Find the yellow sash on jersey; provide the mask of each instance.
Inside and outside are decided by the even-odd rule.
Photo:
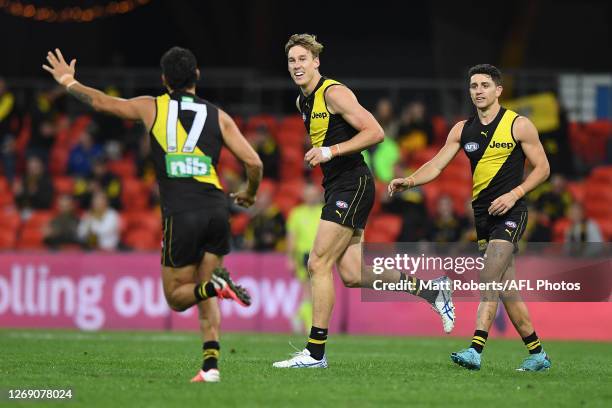
[[[483,155],[476,165],[473,176],[473,188],[472,201],[476,200],[481,191],[485,189],[498,172],[513,151],[518,148],[517,143],[512,136],[512,125],[518,114],[510,110],[506,110],[490,140],[487,140],[487,147]],[[510,144],[513,147],[509,148]]]
[[[325,79],[323,83],[315,93],[313,107],[310,116],[310,125],[309,129],[310,131],[311,143],[313,147],[322,147],[328,128],[331,114],[327,108],[324,95],[327,88],[333,85],[341,85],[340,82],[330,79]]]

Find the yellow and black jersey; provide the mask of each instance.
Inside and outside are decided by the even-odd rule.
[[[331,86],[344,85],[334,80],[322,77],[313,92],[307,96],[300,92],[298,103],[306,129],[310,136],[313,147],[330,146],[349,140],[359,132],[354,128],[339,115],[330,113],[327,107],[325,99],[325,93]],[[350,172],[358,176],[368,172],[365,162],[360,152],[348,155],[337,156],[328,162],[321,164],[324,177],[323,185],[326,186],[340,175]]]
[[[159,185],[162,210],[165,215],[219,205],[228,205],[216,172],[216,168],[223,142],[218,120],[218,108],[207,101],[192,94],[184,92],[174,92],[156,97],[156,117],[150,133],[151,139],[151,152]]]
[[[493,200],[510,191],[522,183],[524,170],[525,155],[520,145],[513,136],[512,129],[514,122],[519,115],[502,107],[493,121],[487,125],[482,124],[476,114],[465,122],[461,136],[461,146],[470,160],[473,178],[472,205],[475,210],[488,208]],[[514,206],[525,207],[524,200],[520,199]]]

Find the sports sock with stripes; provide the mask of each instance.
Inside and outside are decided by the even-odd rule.
[[[327,339],[328,329],[319,328],[312,325],[311,329],[310,334],[306,348],[314,359],[319,360],[323,358],[325,351],[325,346]]]
[[[522,339],[530,354],[537,354],[541,352],[542,348],[541,343],[535,331],[532,334],[526,337],[522,338]]]
[[[220,353],[220,347],[219,342],[215,341],[208,341],[203,343],[203,361],[202,370],[207,371],[211,369],[218,369],[218,361]]]
[[[217,296],[215,288],[212,282],[208,281],[197,284],[194,289],[194,295],[198,301],[202,301],[207,299],[211,297]]]
[[[412,276],[408,278],[404,272],[400,272],[400,282],[408,280],[410,283],[409,289],[405,290],[412,295],[420,297],[426,300],[430,303],[434,303],[437,296],[438,296],[439,290],[426,289],[422,289],[422,283],[424,281],[416,277]]]
[[[472,341],[470,347],[476,350],[479,354],[482,353],[484,347],[487,339],[488,337],[488,332],[480,330],[476,330],[472,339]]]

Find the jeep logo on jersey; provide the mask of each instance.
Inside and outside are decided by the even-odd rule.
[[[203,156],[184,154],[168,154],[166,157],[166,165],[167,175],[172,178],[183,178],[203,176],[210,175],[211,171],[211,158],[207,156]]]
[[[479,149],[479,144],[475,142],[470,142],[465,144],[464,148],[466,152],[473,152]]]
[[[336,201],[336,206],[339,208],[344,209],[348,208],[348,204],[346,202],[342,201],[338,200],[340,201]]]
[[[326,112],[312,112],[311,119],[326,119],[328,115]]]
[[[506,221],[505,224],[507,227],[512,228],[516,228],[517,224],[515,222],[511,221]]]
[[[492,141],[489,147],[494,148],[504,148],[511,149],[514,147],[514,143],[510,142],[505,142],[501,143]]]

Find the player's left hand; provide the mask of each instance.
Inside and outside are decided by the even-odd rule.
[[[51,73],[56,81],[62,85],[66,86],[70,82],[74,80],[76,59],[74,59],[68,64],[65,60],[60,50],[56,47],[55,52],[49,51],[47,55],[47,60],[50,65],[42,65],[43,69]]]
[[[305,154],[304,159],[305,163],[307,163],[310,167],[314,167],[322,163],[328,162],[332,157],[331,151],[329,147],[313,147]]]
[[[230,197],[234,199],[235,204],[236,204],[243,207],[248,208],[254,204],[255,202],[255,196],[250,195],[247,191],[241,191],[234,193],[230,193]]]
[[[492,202],[488,210],[488,214],[496,216],[503,215],[509,211],[515,204],[517,200],[516,196],[511,192],[509,192],[499,197]]]

